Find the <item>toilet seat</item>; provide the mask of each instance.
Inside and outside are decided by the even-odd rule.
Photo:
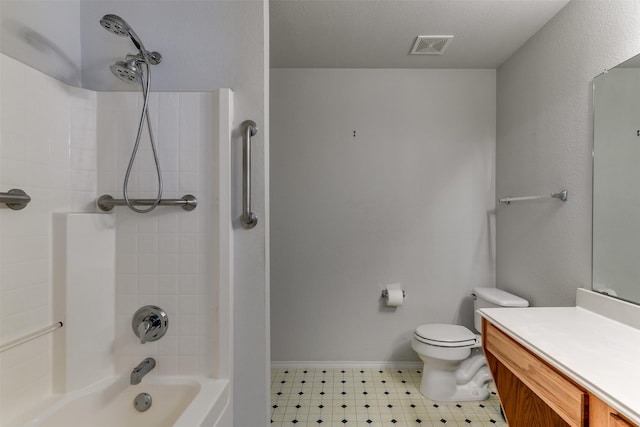
[[[418,327],[414,333],[414,338],[418,341],[425,344],[440,347],[454,348],[467,347],[472,347],[478,345],[478,339],[476,335],[464,326],[449,324],[426,324]]]

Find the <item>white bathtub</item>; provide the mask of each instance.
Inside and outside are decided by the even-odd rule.
[[[148,376],[139,385],[131,386],[128,378],[111,378],[79,391],[68,394],[46,408],[38,415],[19,425],[26,427],[202,427],[214,427],[227,407],[229,398],[228,381],[211,379],[204,377],[174,377]],[[153,400],[151,407],[145,412],[137,412],[133,406],[134,397],[143,392],[150,394]]]

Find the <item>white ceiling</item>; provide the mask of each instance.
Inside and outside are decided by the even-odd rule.
[[[570,0],[270,0],[270,67],[315,68],[497,68],[505,61],[561,9]],[[417,35],[455,35],[443,56],[409,56],[410,51]]]

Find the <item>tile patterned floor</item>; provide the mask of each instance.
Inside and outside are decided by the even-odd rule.
[[[469,426],[483,427],[507,426],[500,414],[499,401],[493,388],[491,398],[482,402],[438,403],[425,398],[419,391],[421,371],[414,369],[272,369],[271,401],[272,409],[271,426],[312,426],[316,427],[333,426]]]

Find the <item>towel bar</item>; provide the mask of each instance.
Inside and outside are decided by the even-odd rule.
[[[508,196],[504,198],[499,199],[499,203],[504,203],[508,205],[512,202],[520,201],[533,200],[552,198],[558,199],[564,202],[567,201],[568,195],[568,190],[563,190],[557,193],[553,193],[550,195],[540,195],[530,196],[514,197]]]

